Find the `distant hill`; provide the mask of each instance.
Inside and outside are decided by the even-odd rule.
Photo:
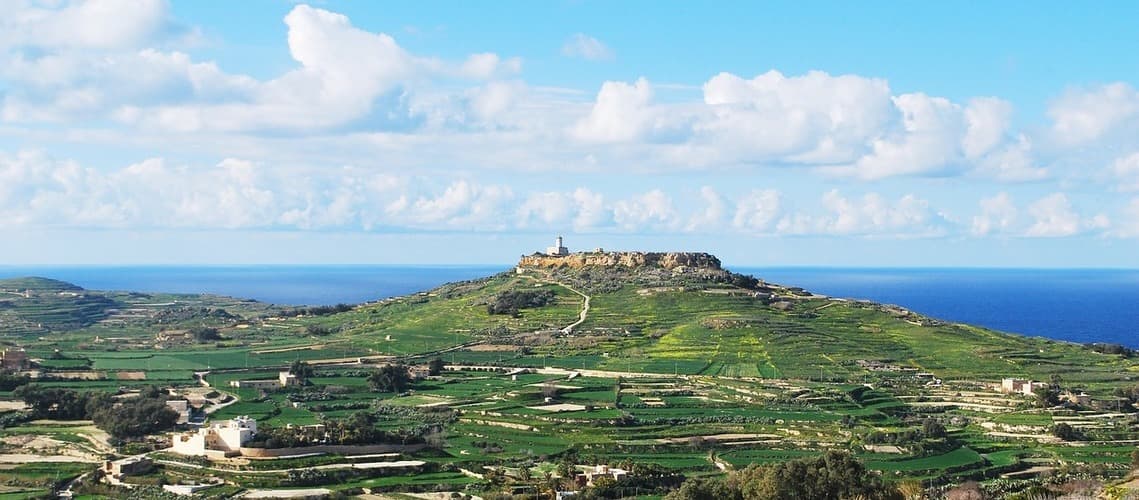
[[[40,277],[20,277],[16,278],[0,279],[0,291],[19,292],[27,291],[36,292],[82,291],[83,288],[68,282]]]

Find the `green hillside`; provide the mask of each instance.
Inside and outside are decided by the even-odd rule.
[[[931,319],[893,306],[815,296],[796,288],[760,283],[750,288],[731,285],[731,278],[664,276],[652,269],[531,269],[521,273],[505,273],[480,281],[445,286],[431,292],[362,307],[354,311],[321,319],[324,324],[343,326],[349,342],[377,353],[403,355],[428,352],[459,344],[483,344],[448,356],[473,361],[488,360],[516,366],[555,366],[622,371],[841,381],[868,375],[866,366],[879,363],[931,373],[941,379],[999,380],[1008,376],[1048,380],[1055,374],[1094,390],[1109,390],[1115,383],[1132,380],[1134,362],[1121,356],[1100,354],[1081,345],[1004,333]],[[555,304],[522,311],[518,317],[491,316],[484,305],[506,290],[550,289],[558,294]],[[578,318],[583,299],[574,290],[590,295],[591,308],[585,321],[569,335],[558,331]]]
[[[967,480],[982,481],[993,497],[1074,480],[1118,481],[1127,476],[1139,433],[1137,368],[1129,349],[1108,349],[1003,333],[929,318],[894,306],[831,298],[720,269],[718,260],[706,254],[596,254],[561,257],[530,256],[509,272],[367,304],[290,309],[222,297],[53,289],[9,292],[0,302],[0,330],[6,343],[23,348],[48,378],[36,384],[62,389],[115,392],[156,383],[184,392],[201,391],[203,380],[228,404],[209,417],[214,421],[247,414],[257,420],[260,431],[287,439],[298,425],[363,422],[403,443],[424,440],[430,449],[399,456],[424,462],[421,470],[393,474],[350,467],[354,458],[334,455],[277,461],[285,464],[342,466],[353,472],[319,477],[248,475],[223,463],[213,463],[233,488],[318,486],[345,493],[365,487],[381,491],[416,491],[429,480],[483,495],[507,493],[567,464],[649,465],[654,474],[712,477],[749,466],[816,457],[834,449],[848,452],[892,485],[917,484],[931,495]],[[445,365],[442,371],[396,390],[376,387],[374,376],[398,363],[423,366],[429,361]],[[271,379],[295,361],[307,361],[313,372],[306,386],[262,388],[234,387],[232,382]],[[201,477],[193,462],[162,452],[165,463],[147,480],[171,482]],[[1002,394],[996,387],[1010,376],[1044,383],[1043,394]],[[507,471],[505,482],[463,473],[488,467]],[[34,426],[21,426],[0,433],[43,433]],[[641,491],[662,496],[677,483]],[[66,376],[82,369],[90,379]],[[1066,404],[1060,395],[1080,395]]]

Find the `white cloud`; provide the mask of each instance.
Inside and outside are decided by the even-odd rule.
[[[1118,189],[1124,191],[1134,191],[1139,190],[1139,151],[1119,158],[1114,161],[1110,168],[1110,172],[1114,178],[1118,181]]]
[[[1012,231],[1017,221],[1018,211],[1010,196],[1006,193],[1002,192],[993,197],[980,200],[981,213],[972,219],[972,234],[979,236],[983,236],[991,234],[1006,234]]]
[[[1016,138],[1015,142],[1008,142],[976,160],[976,172],[1001,181],[1014,182],[1023,182],[1038,181],[1046,179],[1051,175],[1048,169],[1038,166],[1033,158],[1031,141],[1026,135],[1022,134]]]
[[[1084,219],[1079,213],[1074,210],[1067,196],[1063,193],[1053,193],[1034,202],[1027,207],[1027,212],[1034,222],[1027,229],[1024,234],[1030,237],[1061,237],[1072,236],[1090,230],[1107,229],[1110,225],[1110,221],[1106,215],[1100,214]]]
[[[864,78],[852,75],[832,76],[823,72],[813,71],[799,77],[785,77],[782,73],[772,70],[748,81],[730,73],[720,73],[703,85],[704,103],[708,107],[707,114],[695,126],[698,136],[710,144],[726,147],[730,154],[743,161],[771,161],[809,164],[848,161],[864,153],[868,141],[882,132],[895,118],[889,98],[889,88],[884,80]]]
[[[867,193],[860,199],[852,200],[842,195],[836,190],[831,190],[822,197],[823,214],[797,213],[786,216],[776,225],[779,233],[797,235],[851,235],[905,237],[922,237],[941,236],[947,234],[950,224],[942,214],[932,209],[927,201],[912,195],[904,195],[895,202],[890,202],[878,193]]]
[[[312,152],[314,141],[326,140],[359,150],[356,160],[394,149],[414,166],[445,164],[455,159],[482,167],[540,170],[573,168],[669,171],[688,169],[810,167],[826,173],[870,180],[900,176],[946,176],[966,173],[1008,181],[1041,180],[1049,174],[1036,160],[1031,137],[1010,131],[1011,104],[996,98],[977,98],[962,104],[920,93],[893,95],[886,80],[816,71],[790,76],[771,70],[749,79],[720,72],[703,83],[701,99],[654,100],[654,85],[645,77],[632,82],[606,81],[591,101],[573,90],[532,87],[519,78],[521,60],[479,51],[454,62],[409,52],[390,35],[359,29],[345,15],[298,4],[285,17],[288,50],[297,66],[272,79],[259,79],[226,72],[210,61],[197,61],[185,52],[154,48],[170,28],[168,7],[162,2],[142,2],[129,13],[123,33],[99,32],[73,44],[51,36],[27,34],[56,28],[13,29],[0,49],[0,82],[8,85],[0,106],[0,120],[18,124],[48,121],[83,124],[125,135],[137,130],[169,138],[171,133],[213,143],[219,134],[244,137],[258,151],[277,151],[280,132],[312,134],[279,154]],[[73,3],[61,9],[35,9],[39,18],[8,24],[31,27],[71,23],[88,4]],[[580,34],[571,38],[566,51],[586,57],[605,57],[604,44]],[[43,53],[12,49],[38,36],[49,50]],[[224,151],[219,156],[249,156],[243,151]],[[103,10],[85,15],[97,20],[108,14]]]
[[[569,227],[578,232],[586,232],[602,230],[611,227],[613,219],[611,207],[607,206],[602,195],[585,188],[578,188],[570,192],[549,192],[531,193],[518,208],[518,228],[556,230],[560,228]]]
[[[1127,83],[1118,82],[1093,88],[1070,90],[1050,104],[1048,114],[1053,121],[1051,130],[1054,140],[1061,145],[1070,147],[1084,145],[1104,138],[1134,132],[1139,118],[1139,92]]]
[[[163,0],[85,0],[53,2],[34,2],[15,0],[6,2],[2,5],[5,13],[0,19],[0,49],[11,47],[31,47],[39,49],[127,49],[152,41],[175,27],[169,18],[169,4]]]
[[[595,142],[626,142],[642,139],[649,133],[656,115],[650,105],[653,94],[651,84],[643,77],[632,84],[616,81],[608,81],[603,84],[589,114],[576,123],[571,132],[581,140]]]
[[[72,47],[31,58],[20,52],[8,52],[0,77],[20,85],[5,96],[0,117],[7,121],[59,121],[70,118],[96,119],[107,113],[126,124],[181,132],[218,131],[308,130],[340,126],[369,117],[385,95],[398,104],[400,94],[408,94],[430,82],[452,79],[485,80],[516,74],[522,67],[518,58],[504,59],[493,53],[474,53],[462,62],[452,63],[409,53],[387,34],[366,32],[353,26],[346,16],[299,4],[286,15],[288,49],[298,67],[271,80],[259,81],[249,77],[224,73],[213,63],[195,63],[184,53],[159,51],[144,44],[151,39],[144,37],[123,38],[122,43],[104,44],[108,50],[98,54]],[[389,116],[393,110],[385,109],[380,116]],[[114,21],[103,25],[118,26]]]
[[[763,234],[774,232],[774,227],[782,213],[782,196],[778,191],[771,189],[753,190],[741,198],[737,203],[732,222],[733,227],[745,232]]]
[[[1009,128],[1012,111],[1012,105],[1006,101],[990,97],[973,99],[964,110],[966,129],[965,135],[962,140],[963,152],[966,158],[977,158],[991,151],[1003,141]]]
[[[679,220],[677,212],[670,196],[659,189],[618,201],[613,206],[614,220],[619,228],[629,231],[634,230],[654,229],[658,230],[669,229],[675,229]]]
[[[613,50],[597,39],[581,33],[576,33],[566,40],[561,49],[562,54],[568,57],[578,58],[593,61],[610,61],[616,58]]]
[[[722,224],[728,209],[726,200],[713,188],[709,186],[703,186],[700,190],[700,198],[703,203],[703,207],[692,215],[689,219],[685,230],[692,231],[707,232],[714,231],[720,228]]]

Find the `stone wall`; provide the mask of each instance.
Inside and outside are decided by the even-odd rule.
[[[383,445],[324,445],[290,448],[250,448],[244,447],[240,448],[240,452],[243,457],[256,458],[272,458],[276,457],[317,453],[348,455],[391,453],[401,453],[418,451],[425,448],[425,444],[403,445],[381,444]]]

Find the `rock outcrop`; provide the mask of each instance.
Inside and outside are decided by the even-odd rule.
[[[609,268],[620,267],[633,269],[647,267],[655,267],[671,270],[679,268],[687,268],[711,270],[721,270],[721,264],[718,258],[708,253],[682,252],[581,252],[562,256],[556,256],[537,254],[522,257],[519,263],[519,267],[546,268],[565,268],[578,269],[589,267],[605,267]]]

